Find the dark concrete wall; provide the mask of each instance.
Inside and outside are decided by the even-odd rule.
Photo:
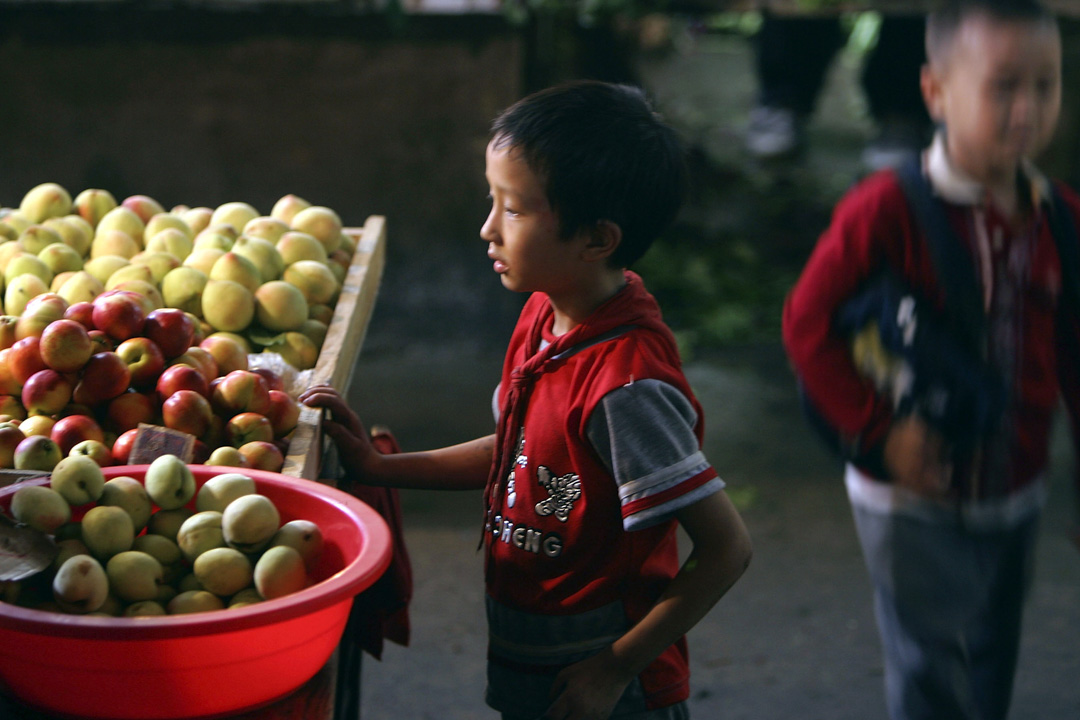
[[[500,18],[418,18],[397,29],[379,17],[324,13],[117,9],[105,7],[40,8],[2,10],[0,20],[0,205],[17,205],[23,193],[38,182],[56,181],[75,193],[86,187],[105,187],[118,196],[145,193],[165,204],[214,205],[233,200],[248,201],[267,214],[276,198],[290,192],[337,210],[348,225],[360,225],[369,214],[387,215],[390,255],[378,312],[386,319],[371,331],[418,331],[420,322],[437,328],[508,303],[491,272],[477,233],[486,211],[483,153],[491,117],[519,97],[522,84],[522,41]]]

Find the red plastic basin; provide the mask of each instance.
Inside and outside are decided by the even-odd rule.
[[[86,617],[27,609],[0,602],[0,678],[8,693],[34,708],[71,717],[150,720],[220,716],[260,706],[286,695],[306,682],[326,663],[341,638],[354,596],[371,585],[390,564],[391,540],[387,524],[374,510],[354,497],[326,485],[261,471],[242,469],[255,480],[257,491],[269,497],[279,509],[281,520],[306,519],[318,524],[324,536],[324,549],[311,573],[313,584],[299,592],[243,608],[165,617],[121,618]],[[106,467],[106,478],[127,475],[142,480],[146,466]],[[199,486],[212,476],[238,468],[190,466]],[[21,484],[46,484],[44,478],[0,489],[0,506],[8,509],[12,496]]]

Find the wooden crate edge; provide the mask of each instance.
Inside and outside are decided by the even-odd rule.
[[[353,367],[367,331],[385,264],[386,220],[384,216],[374,215],[367,218],[363,228],[345,230],[358,235],[358,244],[348,271],[312,377],[312,384],[329,384],[343,394],[347,391]],[[312,480],[319,480],[322,456],[321,412],[310,408],[302,407],[298,424],[292,435],[281,474]]]

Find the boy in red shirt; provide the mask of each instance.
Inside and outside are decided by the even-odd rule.
[[[1054,18],[1034,0],[953,0],[929,15],[922,91],[931,115],[942,126],[920,165],[949,231],[960,249],[960,263],[936,268],[925,225],[918,222],[894,171],[872,175],[843,197],[785,306],[783,331],[786,348],[811,406],[836,431],[847,454],[846,484],[875,593],[875,607],[885,655],[886,695],[891,718],[1005,718],[1009,705],[1018,649],[1022,608],[1045,485],[1052,414],[1062,396],[1072,420],[1074,442],[1080,448],[1080,325],[1063,289],[1065,276],[1078,270],[1063,266],[1052,231],[1052,220],[1077,220],[1080,198],[1063,186],[1056,187],[1071,218],[1052,218],[1052,185],[1028,161],[1049,143],[1060,109],[1061,42]],[[1003,411],[964,451],[947,436],[965,428],[932,426],[921,413],[899,413],[889,393],[859,372],[850,343],[835,321],[850,300],[887,273],[930,310],[917,317],[920,328],[955,309],[956,297],[947,297],[945,275],[967,270],[981,337],[964,324],[952,326],[951,338],[979,337],[967,350],[1004,385]]]
[[[619,718],[670,720],[687,717],[688,671],[684,636],[743,573],[750,559],[750,540],[716,473],[701,452],[703,414],[682,373],[675,342],[639,277],[627,270],[674,217],[681,203],[685,177],[680,144],[635,88],[582,81],[536,93],[514,105],[496,120],[485,157],[492,207],[480,233],[504,287],[530,295],[510,341],[497,398],[497,433],[433,451],[382,455],[374,451],[356,414],[330,388],[311,388],[300,400],[332,412],[324,427],[337,444],[346,469],[368,484],[431,489],[485,488],[484,553],[489,642],[487,702],[507,720]],[[675,533],[680,524],[694,543],[688,559],[680,568]]]

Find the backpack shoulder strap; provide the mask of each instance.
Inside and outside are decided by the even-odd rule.
[[[970,253],[962,244],[950,225],[941,200],[934,195],[932,188],[922,170],[920,159],[916,157],[896,168],[895,172],[912,213],[926,238],[936,277],[944,292],[946,309],[945,314],[949,327],[964,340],[964,344],[973,349],[981,347],[985,331],[985,318],[979,286]]]
[[[1062,294],[1064,306],[1074,314],[1080,316],[1080,241],[1072,214],[1064,198],[1056,186],[1052,185],[1051,201],[1052,206],[1048,219],[1058,252],[1062,276]]]

